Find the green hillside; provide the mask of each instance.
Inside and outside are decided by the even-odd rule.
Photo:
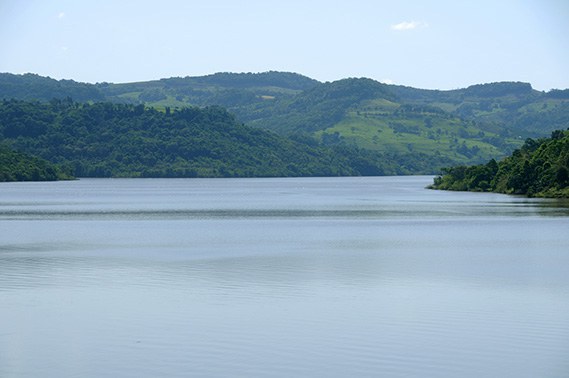
[[[344,79],[337,81],[317,84],[311,88],[300,93],[293,97],[280,99],[264,112],[257,112],[248,115],[249,123],[254,126],[273,130],[282,134],[294,132],[317,132],[332,126],[344,119],[350,109],[363,101],[376,98],[382,98],[395,99],[393,95],[386,86],[370,79]]]
[[[435,178],[432,188],[436,189],[466,191],[489,191],[503,193],[545,197],[564,197],[569,198],[569,131],[554,131],[550,138],[543,138],[538,140],[528,139],[521,148],[514,151],[512,155],[498,162],[492,160],[486,164],[474,166],[461,166],[444,169],[443,174]]]
[[[569,90],[553,90],[549,92],[542,92],[534,90],[529,83],[511,82],[495,83],[474,85],[467,88],[449,91],[433,91],[404,87],[393,87],[394,91],[403,102],[416,105],[424,105],[435,106],[463,119],[475,122],[485,129],[497,132],[503,136],[511,136],[523,139],[527,138],[544,137],[553,131],[559,129],[566,129],[569,125]]]
[[[103,94],[109,102],[145,103],[157,107],[174,107],[219,105],[238,112],[241,107],[253,106],[285,97],[290,97],[312,87],[319,82],[299,74],[282,72],[266,72],[264,73],[219,73],[198,77],[177,77],[145,82],[117,84],[104,83],[95,85],[97,89]]]
[[[0,144],[0,182],[13,181],[54,181],[60,179],[66,179],[70,177],[61,173],[58,168],[44,160],[22,153],[15,151],[5,145]]]
[[[281,135],[315,139],[320,145],[363,149],[400,158],[401,171],[409,171],[410,161],[427,161],[426,173],[436,173],[446,161],[450,165],[473,164],[504,157],[523,144],[524,139],[545,137],[554,130],[569,128],[569,90],[535,91],[529,83],[509,82],[473,85],[467,88],[446,91],[421,89],[383,84],[373,80],[352,78],[323,83],[295,73],[277,72],[259,73],[220,73],[198,77],[170,78],[145,82],[117,84],[107,83],[89,84],[55,80],[34,75],[0,74],[0,97],[48,101],[52,98],[72,97],[75,101],[92,103],[104,100],[109,102],[151,106],[163,112],[191,106],[222,106],[235,115],[238,121],[252,127],[271,130]]]
[[[406,174],[427,169],[429,160],[405,156],[384,155],[341,146],[332,147],[318,146],[314,140],[298,135],[293,139],[280,136],[274,133],[246,126],[236,121],[235,117],[221,107],[187,108],[165,112],[139,105],[105,103],[83,104],[57,100],[46,103],[5,100],[0,103],[0,139],[16,150],[37,156],[63,167],[65,172],[78,177],[256,177],[279,176],[326,176]],[[13,172],[19,168],[9,167]]]
[[[323,83],[290,99],[281,101],[268,115],[262,114],[256,119],[251,119],[248,123],[253,126],[274,130],[283,134],[301,131],[310,133],[325,145],[346,144],[385,153],[408,154],[421,154],[448,159],[454,164],[475,163],[507,155],[522,143],[520,136],[506,132],[505,126],[479,122],[460,117],[452,111],[445,111],[442,107],[416,101],[402,100],[401,95],[391,86],[379,83],[369,79],[346,79],[331,83]]]
[[[0,73],[0,99],[38,100],[46,102],[52,99],[62,99],[69,97],[80,102],[97,101],[101,101],[106,97],[94,84],[81,83],[71,80],[58,80],[33,74],[16,75],[8,73]]]

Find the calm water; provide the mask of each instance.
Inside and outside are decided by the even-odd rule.
[[[535,200],[491,194],[442,192],[423,189],[432,179],[428,177],[382,178],[234,179],[192,180],[96,179],[51,183],[10,183],[0,184],[0,377],[266,377],[569,377],[569,204],[557,201]]]

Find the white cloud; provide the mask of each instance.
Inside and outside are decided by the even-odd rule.
[[[60,12],[57,16],[58,19],[63,19],[65,17],[65,13],[64,12]]]
[[[381,79],[380,81],[381,83],[391,85],[396,83],[391,79],[387,78],[386,78],[385,79]]]
[[[397,31],[404,31],[413,30],[419,28],[423,28],[428,27],[428,24],[424,22],[416,21],[405,21],[397,24],[391,25],[391,29]]]

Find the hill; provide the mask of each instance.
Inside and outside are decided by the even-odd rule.
[[[235,117],[221,107],[187,108],[165,112],[139,105],[105,103],[81,104],[69,101],[53,100],[48,103],[5,100],[0,103],[0,139],[16,150],[37,156],[63,167],[65,172],[78,177],[256,177],[279,176],[320,176],[406,174],[425,168],[426,159],[416,159],[406,156],[396,157],[362,151],[353,148],[320,146],[312,139],[299,136],[293,139],[280,136],[271,132],[249,127],[238,122]],[[407,161],[401,164],[395,162]]]
[[[310,88],[319,82],[296,73],[278,72],[266,72],[264,73],[219,73],[198,77],[177,77],[145,82],[117,84],[103,83],[95,85],[97,89],[105,96],[106,100],[114,102],[137,103],[144,103],[157,107],[173,107],[218,105],[238,113],[242,106],[253,106],[257,104],[283,97],[289,97]]]
[[[522,194],[530,196],[551,197],[564,197],[569,198],[569,131],[554,131],[550,138],[543,138],[538,140],[528,139],[521,148],[514,151],[512,155],[499,162],[492,160],[486,164],[474,166],[461,166],[444,169],[443,174],[435,178],[432,188],[437,189],[467,191],[487,191],[511,194]]]
[[[0,145],[0,182],[15,181],[54,181],[60,179],[68,179],[69,177],[61,173],[57,167],[47,161],[15,151],[5,145]]]
[[[503,128],[498,128],[462,118],[437,106],[404,100],[394,87],[368,79],[346,79],[335,82],[320,84],[290,99],[283,99],[278,104],[256,118],[249,120],[248,124],[257,127],[270,129],[283,134],[300,131],[309,133],[326,145],[346,144],[384,153],[409,154],[420,154],[447,159],[456,164],[475,163],[506,155],[522,143],[519,137],[505,133]],[[433,167],[433,172],[441,167]]]
[[[143,104],[163,111],[192,106],[222,106],[247,125],[273,131],[283,136],[299,135],[314,139],[323,146],[345,146],[398,157],[405,156],[400,165],[414,166],[408,160],[429,162],[427,173],[439,172],[442,162],[448,162],[452,165],[477,164],[493,158],[498,159],[506,156],[521,146],[526,138],[539,138],[547,136],[554,130],[569,128],[569,90],[535,91],[529,83],[507,82],[474,85],[467,88],[446,91],[426,90],[380,83],[371,79],[353,78],[323,83],[295,73],[277,72],[259,73],[220,73],[198,77],[171,78],[145,82],[117,84],[108,83],[88,84],[42,78],[35,75],[8,75],[10,83],[8,90],[0,83],[0,97],[32,99],[48,101],[53,97],[62,99],[68,96],[81,102],[109,101],[114,103]]]
[[[542,92],[534,90],[529,83],[512,82],[495,83],[474,85],[467,88],[449,91],[435,91],[423,90],[405,87],[395,87],[394,91],[403,102],[416,105],[424,105],[435,106],[462,119],[472,121],[485,128],[496,131],[505,136],[515,136],[524,139],[530,137],[544,137],[553,131],[559,129],[566,129],[569,125],[569,90],[553,90],[549,92]]]
[[[62,99],[69,97],[80,102],[101,101],[106,97],[95,85],[86,83],[81,83],[70,80],[56,80],[48,77],[44,77],[34,74],[17,75],[8,73],[0,73],[0,99],[38,100],[46,102],[52,99]]]

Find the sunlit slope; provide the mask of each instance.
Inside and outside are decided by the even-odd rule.
[[[252,127],[267,129],[286,137],[292,136],[305,141],[309,138],[323,145],[341,145],[401,156],[412,155],[414,161],[445,162],[445,165],[460,164],[472,164],[508,155],[528,138],[546,137],[554,130],[563,130],[569,128],[569,90],[536,91],[529,83],[507,82],[479,84],[457,90],[429,90],[385,84],[366,78],[351,78],[322,83],[302,75],[284,72],[266,72],[262,73],[221,73],[197,77],[179,77],[135,83],[105,83],[89,84],[43,78],[37,75],[22,75],[0,74],[0,97],[46,101],[67,96],[85,102],[107,101],[134,104],[143,104],[163,112],[191,106],[221,105],[235,115],[238,121]],[[433,164],[430,171],[436,171],[439,167]]]
[[[250,121],[251,125],[270,129],[283,134],[292,133],[310,133],[324,145],[347,144],[378,151],[397,154],[408,153],[412,154],[420,153],[432,156],[448,158],[457,163],[477,162],[506,155],[523,142],[522,138],[514,133],[508,133],[505,127],[482,123],[460,117],[454,113],[443,109],[444,106],[435,106],[419,101],[403,100],[394,87],[379,83],[369,79],[347,79],[336,82],[321,84],[298,95],[287,103],[281,103],[271,116]]]
[[[434,108],[425,108],[401,105],[390,101],[380,99],[363,102],[353,109],[348,110],[342,120],[334,125],[314,133],[324,144],[343,143],[354,144],[364,148],[382,152],[405,153],[412,153],[416,152],[446,157],[458,162],[483,161],[496,156],[501,156],[510,149],[519,144],[519,138],[505,138],[494,132],[482,129],[473,122],[466,121]]]

